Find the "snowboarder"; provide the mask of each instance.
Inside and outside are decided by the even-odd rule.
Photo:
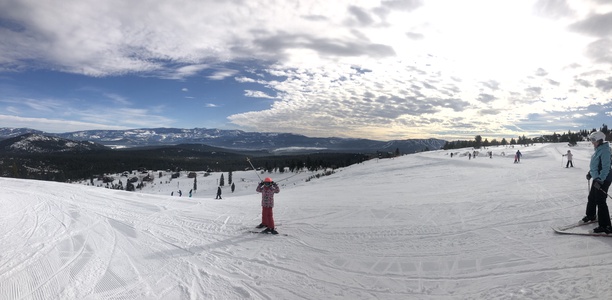
[[[607,192],[612,181],[612,172],[610,172],[611,164],[610,160],[611,156],[609,143],[605,141],[606,135],[598,130],[588,136],[595,149],[590,161],[590,170],[586,176],[587,180],[593,179],[593,183],[589,192],[586,210],[586,216],[581,220],[584,222],[590,222],[597,219],[599,226],[592,231],[595,233],[604,233],[608,234],[612,233],[612,229],[608,206],[606,202],[607,198]]]
[[[566,168],[567,168],[571,165],[572,169],[574,167],[573,165],[572,158],[573,160],[573,155],[569,149],[567,152],[568,153],[561,156],[567,156],[568,162],[567,160]]]
[[[262,193],[262,199],[261,203],[262,207],[262,223],[255,228],[259,228],[268,227],[260,233],[265,233],[278,234],[275,228],[274,220],[273,216],[274,198],[274,194],[279,192],[280,190],[278,186],[271,178],[268,177],[263,180],[265,181],[259,183],[258,188],[257,186],[256,191]]]
[[[214,199],[222,199],[221,195],[222,193],[222,191],[220,187],[218,187],[217,192],[216,198]]]

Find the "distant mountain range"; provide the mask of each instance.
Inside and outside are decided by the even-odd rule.
[[[17,154],[22,153],[40,153],[85,152],[97,150],[109,150],[109,148],[97,143],[86,141],[75,141],[53,136],[48,136],[37,133],[27,133],[15,137],[11,137],[0,141],[0,153],[13,153]]]
[[[313,138],[300,135],[285,133],[270,133],[248,132],[237,130],[226,130],[199,128],[190,129],[168,128],[135,129],[127,130],[92,130],[62,133],[46,133],[41,131],[25,128],[0,128],[0,140],[4,140],[30,133],[40,140],[41,136],[62,138],[69,141],[53,141],[59,146],[66,145],[73,149],[98,149],[102,145],[112,148],[128,148],[152,146],[163,146],[185,144],[201,144],[233,150],[248,151],[264,151],[276,154],[324,152],[350,152],[354,153],[373,152],[394,152],[398,149],[402,154],[418,152],[426,150],[436,150],[442,148],[446,141],[438,139],[416,139],[385,141],[379,141],[364,139],[338,138]],[[30,150],[35,149],[34,145],[30,146]],[[70,141],[87,143],[70,143]]]

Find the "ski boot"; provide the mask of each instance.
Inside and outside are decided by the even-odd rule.
[[[584,223],[589,223],[597,221],[597,218],[595,217],[592,218],[588,216],[586,216],[579,222]]]
[[[612,228],[611,226],[603,227],[600,226],[593,229],[594,234],[595,233],[604,233],[608,234],[612,233]]]

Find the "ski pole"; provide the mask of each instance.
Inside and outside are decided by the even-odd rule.
[[[612,199],[612,196],[611,196],[603,190],[599,188],[597,189],[599,190],[603,193],[608,197]]]
[[[259,175],[253,165],[248,157],[247,156],[247,160],[256,174],[260,181],[262,181],[261,177]]]
[[[603,193],[608,197],[612,199],[612,196],[611,196],[606,192],[602,189],[598,187],[596,188]]]

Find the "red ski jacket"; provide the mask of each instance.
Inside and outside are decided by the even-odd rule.
[[[262,194],[262,201],[261,203],[262,207],[270,207],[270,208],[274,207],[274,195],[275,193],[279,193],[280,190],[277,184],[275,184],[268,186],[263,185],[265,184],[260,183],[255,191],[263,193]]]

